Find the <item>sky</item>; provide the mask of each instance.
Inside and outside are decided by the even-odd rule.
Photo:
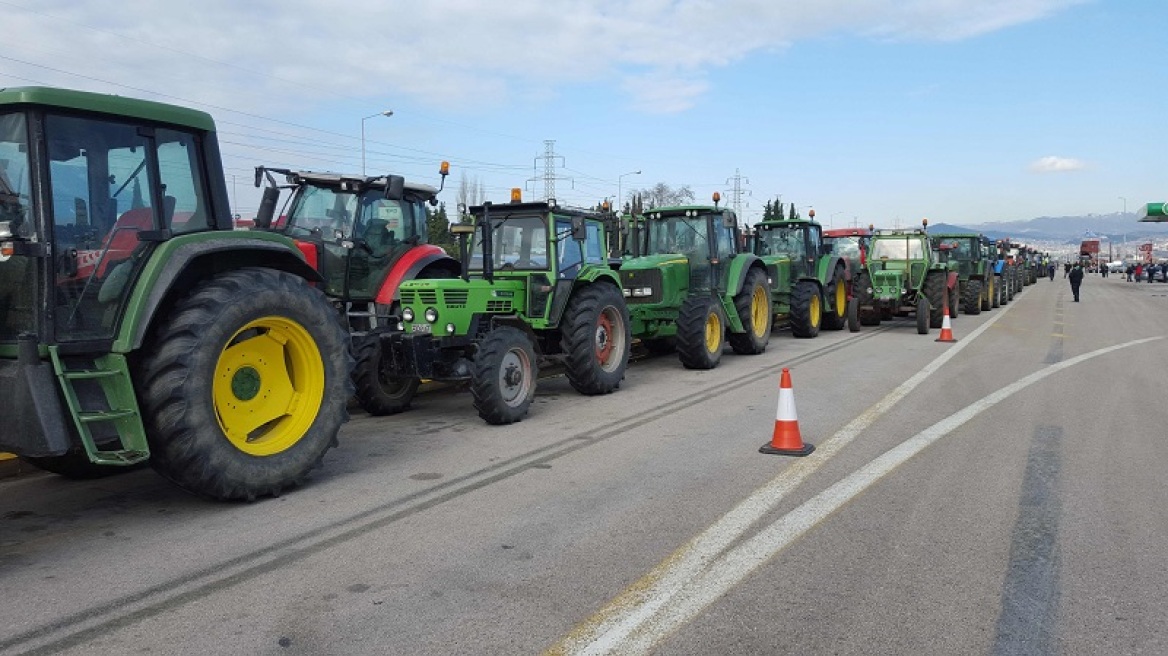
[[[252,176],[256,165],[354,173],[372,174],[399,173],[416,182],[438,184],[439,162],[449,160],[452,170],[440,199],[453,211],[461,188],[482,189],[469,200],[506,202],[514,186],[529,200],[544,198],[546,166],[553,166],[555,197],[563,205],[589,205],[659,183],[689,186],[701,203],[716,191],[750,223],[758,220],[766,203],[780,198],[830,225],[913,226],[921,221],[972,224],[1039,217],[1138,212],[1145,202],[1168,200],[1168,31],[1168,4],[1160,0],[815,0],[457,0],[350,2],[327,0],[202,0],[198,5],[170,0],[0,0],[7,28],[0,49],[0,86],[50,85],[145,98],[203,109],[216,119],[233,210],[248,217],[259,203]]]

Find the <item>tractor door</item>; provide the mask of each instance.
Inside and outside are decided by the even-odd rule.
[[[32,187],[26,117],[23,113],[0,114],[0,226],[9,237],[19,239],[22,243],[43,242],[43,233],[39,230],[32,212],[31,191]],[[17,251],[14,243],[12,251],[0,254],[0,343],[13,342],[23,332],[41,334],[40,319],[38,312],[42,292],[38,272],[39,259]]]
[[[347,273],[347,298],[354,300],[371,300],[376,297],[394,264],[410,249],[420,244],[426,243],[428,234],[426,224],[427,215],[424,203],[417,201],[386,199],[383,190],[371,189],[361,193],[357,223],[353,234],[355,245],[349,252],[349,267]]]
[[[711,244],[711,256],[709,262],[711,270],[711,278],[718,282],[715,288],[724,293],[728,288],[727,277],[731,260],[738,251],[738,246],[736,232],[736,220],[733,213],[727,211],[721,214],[715,214],[709,223],[712,233]]]
[[[347,298],[347,279],[349,275],[349,256],[353,246],[353,230],[358,210],[358,198],[356,193],[328,186],[307,184],[298,189],[288,211],[287,230],[288,235],[316,250],[318,271],[324,280],[324,292],[330,297]]]
[[[798,235],[792,234],[792,238],[788,240],[790,248],[789,255],[791,262],[792,280],[814,275],[814,262],[818,251],[812,248],[812,243],[806,225],[788,228],[793,233],[799,233]]]
[[[167,129],[157,129],[135,124],[79,117],[50,115],[45,118],[49,178],[55,261],[55,288],[52,306],[57,341],[105,340],[114,337],[125,301],[139,272],[146,264],[154,244],[176,233],[213,229],[201,164],[200,143],[195,135]]]

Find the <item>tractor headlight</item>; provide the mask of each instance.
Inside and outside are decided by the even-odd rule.
[[[637,297],[648,297],[652,295],[652,287],[642,287],[640,288],[634,288],[632,291],[632,296]]]
[[[402,318],[406,321],[414,321],[414,313],[412,308],[407,307],[402,310]]]
[[[435,323],[438,318],[438,313],[436,309],[431,307],[426,309],[424,315],[427,322],[431,323]]]
[[[448,323],[447,325],[446,323],[446,331],[447,333],[452,335],[454,334],[456,330],[456,326],[452,323]]]
[[[632,290],[628,288],[624,288],[623,291],[623,295],[626,297],[630,297],[632,294]]]
[[[397,326],[397,330],[400,332],[404,332],[405,327],[403,322],[398,322]]]

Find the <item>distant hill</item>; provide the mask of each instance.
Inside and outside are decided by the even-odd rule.
[[[1010,237],[1022,240],[1067,241],[1082,240],[1088,231],[1100,237],[1107,237],[1116,242],[1121,242],[1126,238],[1130,243],[1147,237],[1162,240],[1168,235],[1168,223],[1142,223],[1138,221],[1138,216],[1132,213],[1122,214],[1117,213],[1106,215],[1042,217],[1029,220],[979,224],[968,226],[973,230],[994,238]]]

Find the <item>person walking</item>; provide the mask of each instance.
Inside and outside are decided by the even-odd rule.
[[[1080,286],[1084,277],[1083,269],[1079,264],[1075,264],[1068,275],[1074,299],[1074,302],[1079,302]]]
[[[1064,263],[1064,278],[1067,278],[1071,269],[1072,265],[1070,261]]]
[[[1055,277],[1056,268],[1055,264],[1052,262],[1047,266],[1048,272],[1049,280],[1054,281]]]

